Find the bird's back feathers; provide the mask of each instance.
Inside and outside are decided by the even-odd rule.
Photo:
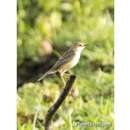
[[[71,47],[69,50],[64,53],[62,57],[60,57],[58,61],[54,64],[54,67],[53,65],[51,69],[53,70],[56,70],[60,68],[65,64],[72,60],[73,56],[74,58],[75,52],[71,50],[73,49]]]

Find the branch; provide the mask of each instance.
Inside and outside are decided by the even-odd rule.
[[[70,89],[71,89],[74,82],[76,78],[76,76],[74,75],[70,75],[69,79],[66,84],[65,88],[64,88],[56,102],[52,105],[48,111],[48,112],[45,118],[45,130],[50,130],[49,127],[51,123],[51,120],[53,116],[62,103],[65,99],[68,94]]]

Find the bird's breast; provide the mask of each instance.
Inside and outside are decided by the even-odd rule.
[[[80,57],[80,53],[78,52],[77,51],[72,60],[72,65],[75,66],[79,61]]]

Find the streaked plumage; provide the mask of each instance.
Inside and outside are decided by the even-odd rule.
[[[51,69],[47,72],[39,79],[37,80],[39,81],[41,80],[46,76],[50,74],[57,73],[55,72],[59,72],[60,75],[63,81],[63,76],[65,72],[66,72],[75,66],[78,62],[80,58],[80,55],[82,51],[85,46],[84,44],[79,42],[79,43],[74,44],[64,53],[62,57],[60,57],[58,61],[53,65]]]

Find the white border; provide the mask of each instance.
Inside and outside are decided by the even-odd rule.
[[[1,0],[0,3],[0,130],[16,130],[16,1],[14,0]]]
[[[119,130],[130,129],[130,1],[128,0],[115,0],[115,111],[116,115],[115,122],[115,130]]]

